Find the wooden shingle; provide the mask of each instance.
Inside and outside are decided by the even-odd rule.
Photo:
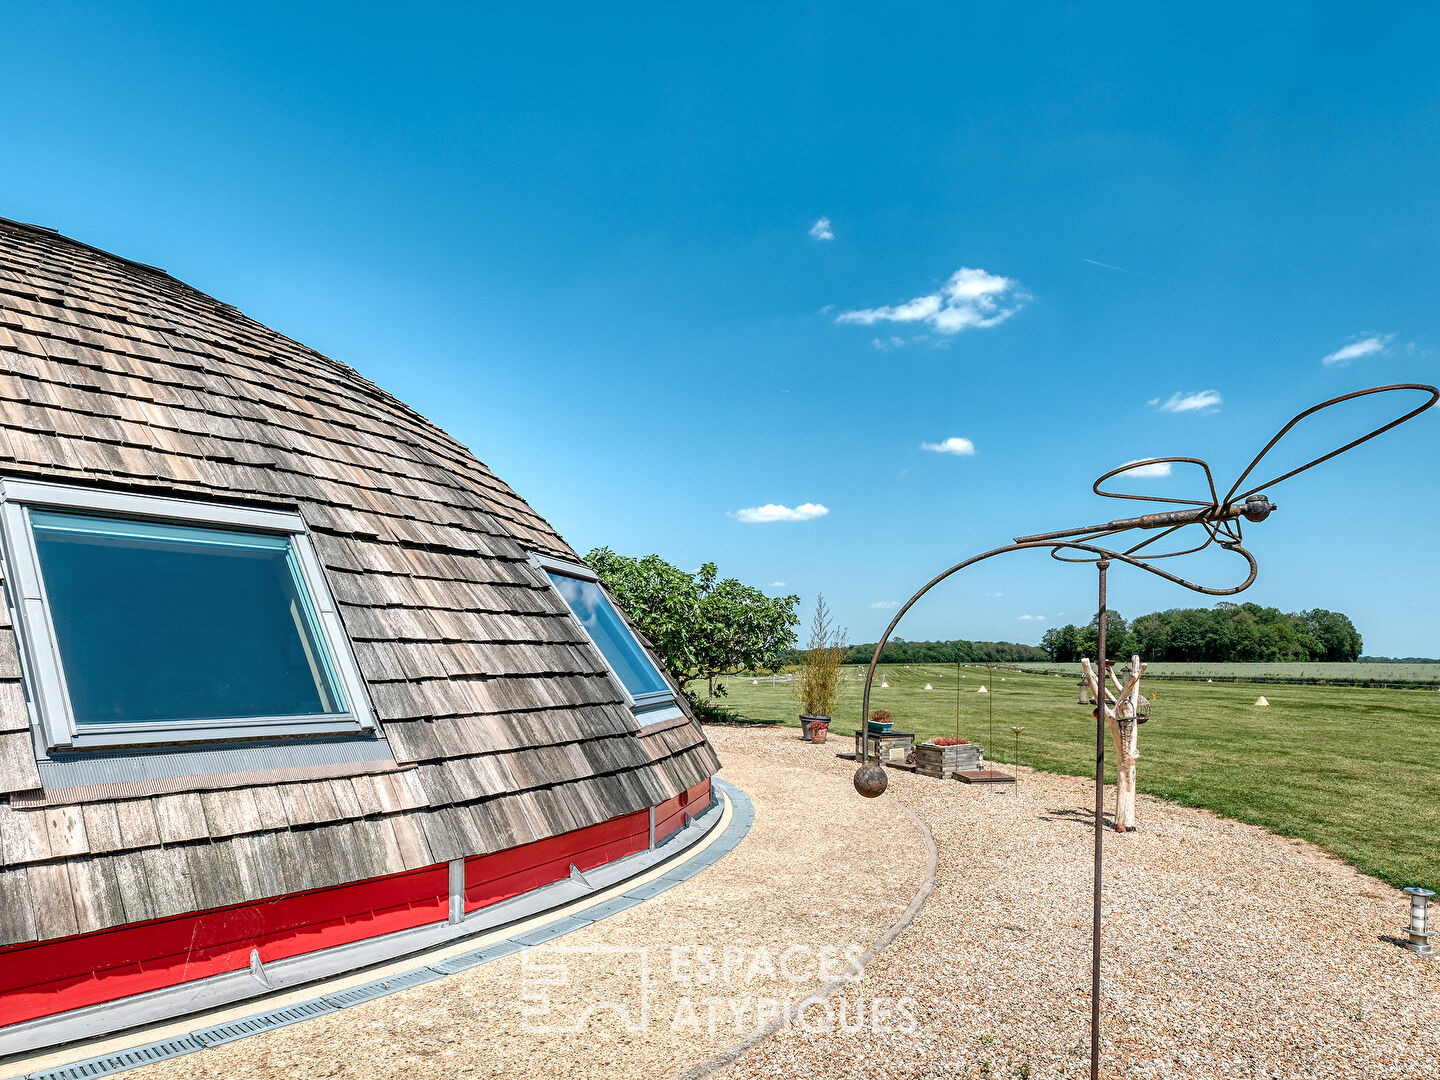
[[[31,886],[29,875],[25,869],[0,869],[0,945],[10,945],[34,940],[37,935],[36,925],[30,890]]]

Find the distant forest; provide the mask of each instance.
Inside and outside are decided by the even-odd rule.
[[[1221,603],[1210,609],[1173,609],[1144,615],[1129,623],[1116,611],[1107,613],[1107,655],[1117,658],[1137,653],[1148,662],[1354,662],[1362,656],[1362,638],[1347,615],[1318,609],[1289,613],[1251,603]],[[1049,659],[1059,662],[1073,661],[1097,651],[1098,622],[1094,619],[1086,627],[1068,625],[1047,630],[1040,645]]]
[[[1128,623],[1120,613],[1110,610],[1107,621],[1107,654],[1113,658],[1139,653],[1147,662],[1354,662],[1358,660],[1385,662],[1392,658],[1362,656],[1362,638],[1347,615],[1318,609],[1288,614],[1252,603],[1221,603],[1210,609],[1175,609],[1147,614]],[[887,642],[880,663],[1072,662],[1096,652],[1098,624],[1094,618],[1087,626],[1068,625],[1047,630],[1039,647],[1019,643],[963,640],[913,641],[897,638]],[[849,645],[843,662],[847,664],[868,664],[876,643]],[[785,664],[799,663],[803,651],[793,649],[782,658]],[[1402,662],[1426,662],[1421,657]]]
[[[961,640],[943,641],[908,641],[899,637],[888,641],[881,657],[880,663],[968,663],[992,661],[1005,663],[1026,662],[1044,662],[1050,658],[1042,648],[1018,643]],[[843,661],[847,664],[868,664],[875,651],[875,643],[850,645]]]

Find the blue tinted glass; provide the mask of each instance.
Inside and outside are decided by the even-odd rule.
[[[347,709],[288,538],[213,528],[189,527],[34,510],[30,516],[48,606],[75,721],[82,725],[337,714]]]
[[[669,691],[668,686],[601,589],[596,583],[550,571],[550,578],[561,595],[632,696]]]

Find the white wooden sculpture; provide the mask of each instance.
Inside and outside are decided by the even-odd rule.
[[[1104,718],[1117,752],[1117,778],[1114,823],[1116,831],[1127,832],[1136,830],[1135,815],[1136,771],[1138,756],[1138,733],[1140,710],[1140,679],[1146,669],[1137,654],[1131,658],[1130,675],[1123,687],[1111,666],[1106,673],[1110,686],[1100,679],[1088,658],[1081,659],[1082,669],[1093,699],[1104,711]]]

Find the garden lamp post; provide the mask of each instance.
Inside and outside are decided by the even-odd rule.
[[[1366,389],[1325,401],[1296,415],[1262,448],[1223,497],[1218,494],[1208,463],[1198,458],[1162,457],[1133,462],[1102,475],[1091,487],[1101,497],[1176,505],[1182,507],[1099,524],[1016,538],[1013,543],[971,557],[938,574],[918,590],[897,611],[877,643],[868,667],[862,698],[860,765],[853,780],[857,791],[870,798],[883,793],[888,781],[884,766],[869,761],[869,702],[875,671],[885,645],[905,614],[935,586],[972,565],[1001,555],[1030,550],[1046,550],[1060,562],[1094,564],[1097,572],[1097,670],[1104,679],[1107,644],[1107,574],[1113,560],[1134,566],[1197,593],[1214,596],[1231,596],[1246,590],[1258,576],[1258,562],[1243,546],[1242,521],[1261,523],[1277,508],[1262,491],[1374,438],[1428,410],[1440,400],[1440,389],[1424,384],[1395,384]],[[1290,430],[1310,416],[1354,399],[1401,392],[1419,392],[1426,396],[1424,403],[1319,457],[1255,486],[1244,487],[1254,470]],[[1105,734],[1104,707],[1096,707],[1096,739],[1092,917],[1090,1077],[1098,1080],[1100,1074],[1100,1018]],[[1135,469],[1178,463],[1196,466],[1202,470],[1210,491],[1206,499],[1177,499],[1104,490],[1102,484]],[[1154,563],[1200,552],[1214,544],[1243,558],[1249,571],[1238,585],[1216,588],[1187,580]],[[1136,530],[1153,535],[1120,551],[1101,546],[1102,542]],[[1424,889],[1425,896],[1412,895],[1412,928],[1418,907],[1425,948],[1429,949],[1424,906],[1430,894]],[[1169,545],[1157,543],[1175,537]]]
[[[1427,917],[1427,908],[1429,900],[1436,894],[1432,891],[1424,888],[1412,886],[1402,890],[1411,897],[1410,908],[1410,924],[1401,931],[1409,937],[1405,947],[1418,954],[1425,956],[1433,955],[1433,947],[1429,942],[1433,932],[1429,929]]]

